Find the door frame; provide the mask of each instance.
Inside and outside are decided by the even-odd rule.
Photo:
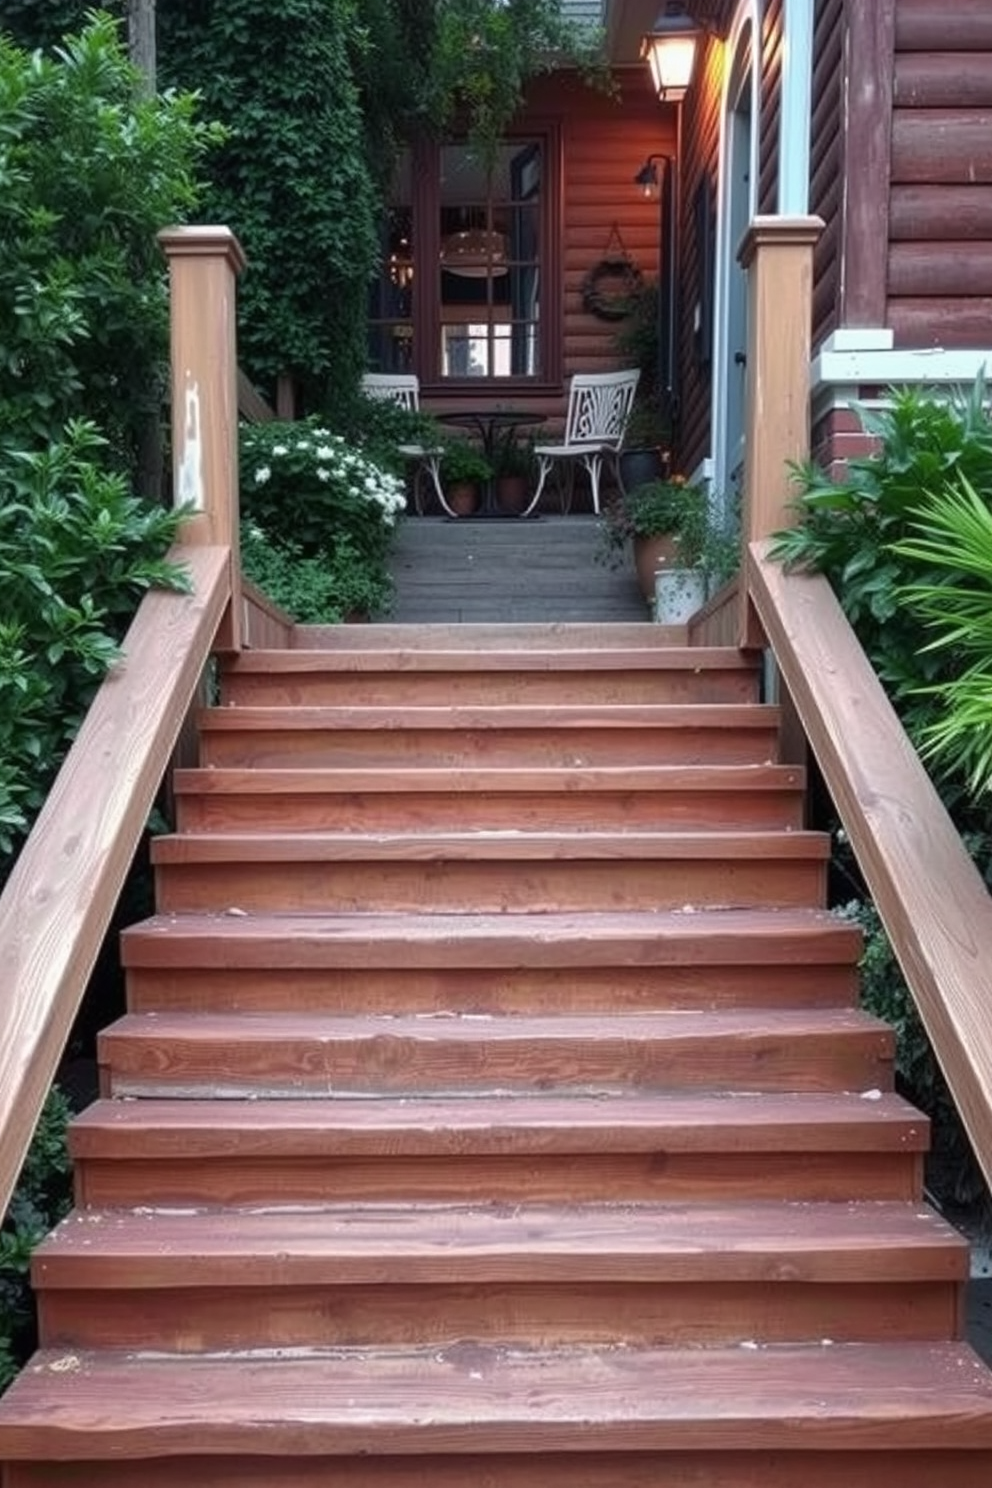
[[[733,296],[743,294],[744,323],[746,328],[747,302],[747,280],[738,263],[739,234],[735,234],[731,211],[734,179],[732,153],[736,133],[734,115],[740,112],[740,101],[749,92],[751,127],[748,170],[749,180],[748,222],[756,212],[760,138],[761,0],[739,0],[727,42],[728,63],[721,97],[714,312],[714,356],[711,419],[713,435],[713,491],[718,500],[730,501],[729,483],[732,453],[729,449],[729,380],[733,370],[730,310]]]

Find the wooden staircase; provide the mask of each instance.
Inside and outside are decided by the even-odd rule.
[[[756,666],[734,651],[663,647],[657,627],[385,628],[339,629],[324,649],[246,653],[223,673],[221,703],[201,718],[201,766],[176,775],[177,833],[155,844],[158,915],[123,935],[130,1010],[101,1037],[102,1098],[72,1128],[78,1207],[34,1259],[43,1346],[0,1405],[3,1488],[650,1488],[974,1488],[992,1470],[992,1377],[961,1339],[965,1243],[920,1201],[927,1122],[892,1092],[892,1034],[856,1008],[857,933],[823,911],[828,842],[803,828],[803,771],[777,762],[777,710],[759,702]]]

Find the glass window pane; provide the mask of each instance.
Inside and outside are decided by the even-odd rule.
[[[441,148],[439,296],[441,376],[446,377],[533,377],[540,374],[539,354],[542,156],[538,141],[512,141],[500,147],[493,171],[489,175],[462,145],[448,145]]]
[[[413,340],[414,248],[410,158],[407,152],[401,160],[393,187],[392,198],[383,221],[381,245],[381,270],[370,290],[368,363],[370,370],[386,372],[405,372],[413,369]]]

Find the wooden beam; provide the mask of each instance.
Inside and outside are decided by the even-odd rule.
[[[749,556],[753,602],[928,1033],[986,1178],[992,1183],[992,899],[824,577],[789,574],[767,559],[767,545],[754,545]]]
[[[824,226],[818,217],[756,217],[747,231],[738,255],[748,275],[748,330],[743,533],[744,549],[794,520],[789,504],[793,495],[789,464],[809,456],[809,403],[813,250]],[[740,585],[739,637],[741,645],[758,644],[748,610],[747,585]]]
[[[231,556],[231,605],[218,649],[239,650],[241,621],[238,478],[238,388],[236,342],[236,277],[246,264],[243,253],[231,230],[222,226],[169,227],[158,235],[168,260],[170,280],[173,449],[173,487],[175,504],[189,504],[197,514],[183,527],[183,541],[227,547]]]
[[[843,261],[841,281],[841,325],[879,328],[886,324],[887,282],[888,210],[895,55],[896,0],[872,0],[872,4],[846,5],[844,127],[846,146]]]
[[[157,590],[146,595],[124,641],[124,657],[99,690],[0,898],[0,1119],[0,1215],[6,1207],[171,752],[229,599],[230,553],[225,547],[203,546],[174,548],[172,555],[188,568],[194,589],[188,596]]]

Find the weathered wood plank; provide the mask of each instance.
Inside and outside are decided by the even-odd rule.
[[[992,242],[945,241],[939,243],[917,242],[894,243],[889,247],[888,258],[889,294],[894,297],[953,298],[992,297]],[[946,231],[957,230],[954,221],[946,223]]]
[[[336,1351],[305,1358],[158,1358],[83,1352],[75,1368],[66,1369],[59,1351],[39,1354],[35,1372],[13,1385],[5,1404],[8,1457],[99,1460],[108,1455],[184,1457],[198,1450],[217,1455],[248,1452],[264,1456],[527,1451],[579,1454],[593,1442],[599,1451],[859,1450],[886,1449],[896,1422],[902,1449],[925,1448],[948,1433],[958,1449],[992,1450],[992,1379],[966,1345],[816,1344],[755,1349],[518,1351],[474,1346],[389,1352]]]
[[[951,230],[958,242],[971,240],[992,241],[992,193],[986,185],[894,185],[890,195],[890,242],[914,241],[945,242]]]
[[[992,184],[992,134],[988,112],[962,109],[898,109],[893,112],[891,146],[891,179],[893,183],[984,185]]]
[[[992,904],[987,890],[824,578],[787,574],[752,547],[750,569],[753,598],[795,704],[932,1041],[983,1170],[992,1181],[992,975],[988,948],[992,945]]]
[[[893,101],[898,108],[992,109],[992,53],[977,50],[973,53],[947,52],[902,53],[896,57]]]
[[[992,51],[992,11],[985,0],[954,0],[953,6],[930,0],[899,0],[897,15],[896,46],[901,51],[942,52]]]
[[[146,595],[124,641],[124,659],[99,690],[0,898],[0,977],[5,991],[0,1006],[0,1212],[6,1205],[127,872],[231,593],[229,549],[202,546],[172,551],[188,569],[194,591],[188,596],[157,591]]]
[[[873,0],[872,5],[847,5],[846,74],[844,130],[850,145],[845,158],[844,267],[841,283],[840,315],[844,325],[875,327],[884,324],[886,304],[886,269],[888,194],[889,187],[896,0]]]

